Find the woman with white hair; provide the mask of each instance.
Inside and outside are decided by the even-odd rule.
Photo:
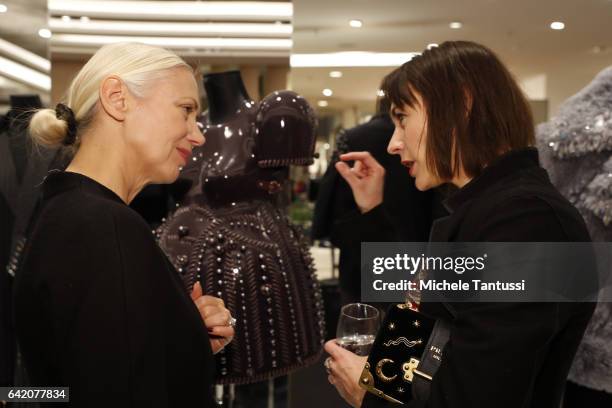
[[[198,285],[191,294],[186,292],[176,271],[157,245],[146,222],[127,206],[144,186],[151,183],[172,183],[178,176],[179,170],[189,159],[192,149],[205,141],[196,124],[196,115],[199,109],[197,85],[192,68],[170,51],[142,44],[120,43],[104,46],[85,65],[71,84],[65,103],[58,104],[55,110],[43,108],[31,117],[30,130],[33,140],[40,145],[66,148],[73,157],[65,171],[51,172],[43,182],[40,209],[32,225],[15,286],[15,320],[19,344],[31,384],[42,387],[57,386],[70,387],[69,397],[72,406],[146,406],[151,407],[212,406],[213,354],[228,344],[234,334],[232,318],[220,299],[203,295]]]

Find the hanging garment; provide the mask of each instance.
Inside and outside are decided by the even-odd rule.
[[[608,67],[597,75],[591,83],[575,95],[570,98],[560,107],[558,115],[537,128],[537,139],[542,166],[548,170],[552,182],[569,201],[574,204],[584,218],[593,241],[612,241],[612,67]],[[612,303],[599,303],[574,360],[569,379],[574,382],[592,389],[612,393]]]

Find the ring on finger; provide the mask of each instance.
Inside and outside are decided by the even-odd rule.
[[[331,358],[329,357],[327,357],[324,362],[324,366],[328,374],[331,374]]]

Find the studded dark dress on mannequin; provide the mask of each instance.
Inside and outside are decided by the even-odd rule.
[[[293,164],[306,165],[312,163],[316,122],[311,108],[301,96],[289,91],[274,92],[258,104],[249,99],[238,72],[206,75],[204,82],[210,105],[208,113],[201,118],[206,141],[205,146],[194,149],[192,160],[181,172],[181,177],[192,180],[192,187],[177,210],[157,231],[160,244],[175,264],[188,289],[199,279],[206,293],[221,297],[237,320],[236,333],[233,341],[217,358],[217,384],[245,384],[278,377],[318,360],[324,336],[324,323],[320,290],[305,236],[288,220],[282,207],[276,204],[288,177],[288,165]]]

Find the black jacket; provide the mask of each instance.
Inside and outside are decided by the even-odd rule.
[[[406,407],[456,408],[558,408],[569,368],[594,308],[594,304],[563,303],[423,303],[420,311],[431,318],[448,320],[451,326],[450,339],[443,351],[442,362],[431,384],[429,401],[410,401]],[[430,241],[465,242],[568,242],[591,241],[580,214],[552,185],[545,170],[539,166],[537,151],[533,148],[506,154],[486,168],[483,173],[461,189],[445,203],[450,215],[434,222],[430,237]],[[393,228],[383,208],[379,207],[363,215],[362,230],[346,232],[355,235],[377,233],[377,241],[394,240]],[[368,393],[361,407],[366,408],[381,407],[393,405]]]
[[[115,193],[90,178],[70,172],[54,172],[49,175],[44,184],[41,210],[34,224],[15,283],[14,304],[17,336],[32,386],[69,386],[71,405],[81,407],[122,407],[145,406],[150,407],[213,406],[211,388],[214,366],[208,335],[200,315],[175,270],[157,245],[149,228],[139,215],[125,205]]]
[[[417,190],[406,168],[401,164],[399,157],[390,155],[387,151],[387,146],[395,128],[388,114],[375,115],[369,122],[348,130],[338,143],[340,152],[359,151],[368,151],[385,169],[384,203],[388,214],[400,235],[401,241],[426,241],[431,226],[433,202],[435,196],[434,192],[421,192]],[[313,220],[313,238],[330,238],[332,243],[340,249],[339,269],[340,275],[340,286],[345,297],[344,303],[360,301],[360,242],[346,236],[342,227],[348,218],[353,222],[359,222],[358,209],[349,186],[339,174],[332,163],[327,170],[321,182]]]

